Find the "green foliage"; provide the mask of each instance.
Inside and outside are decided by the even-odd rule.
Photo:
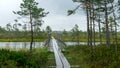
[[[54,53],[49,51],[49,55],[48,58],[49,58],[47,62],[47,65],[45,66],[56,66],[56,63]]]
[[[67,57],[71,57],[68,59],[71,65],[78,65],[82,68],[118,68],[120,67],[119,63],[120,65],[120,60],[119,56],[120,58],[120,52],[119,54],[120,50],[119,51],[120,47],[119,45],[118,48],[117,54],[115,50],[115,45],[111,45],[110,49],[106,48],[106,46],[104,45],[99,45],[95,47],[94,48],[93,52],[93,56],[91,56],[90,49],[90,47],[89,46],[81,45],[79,46],[69,46],[65,49],[67,50],[68,50],[68,51],[64,53]]]
[[[44,9],[42,8],[38,8],[38,4],[40,4],[34,0],[23,0],[23,3],[20,4],[21,11],[16,11],[18,12],[13,11],[14,14],[17,14],[21,16],[30,16],[31,18],[30,17],[31,21],[33,18],[35,21],[39,21],[39,23],[41,23],[39,19],[40,18],[44,17],[49,13],[47,12],[48,13],[44,12]],[[32,21],[29,23],[34,23]]]
[[[73,10],[68,10],[68,16],[75,13]]]
[[[10,68],[25,68],[23,67],[27,68],[30,67],[35,68],[39,68],[43,66],[45,66],[46,62],[47,62],[49,53],[48,52],[46,48],[37,48],[39,49],[35,49],[31,52],[27,51],[13,51],[2,49],[0,51],[0,66],[3,68],[7,68],[5,67]]]
[[[52,31],[51,27],[49,26],[47,26],[46,29],[47,34],[51,33]]]
[[[71,0],[74,2],[81,2],[83,0]]]
[[[80,33],[81,33],[79,29],[79,26],[77,24],[72,28],[71,33],[72,37],[71,35],[73,41],[77,41],[79,46],[80,37]]]
[[[30,50],[32,50],[33,39],[34,37],[33,35],[34,31],[34,27],[35,27],[37,23],[38,27],[37,25],[37,28],[40,28],[38,26],[39,26],[41,26],[43,21],[42,22],[42,18],[46,16],[48,13],[45,13],[43,8],[39,8],[38,5],[39,3],[34,0],[23,0],[23,1],[20,5],[21,10],[16,12],[13,11],[14,14],[17,14],[21,16],[22,17],[28,17],[29,18],[29,22],[28,23],[30,24],[30,28],[31,38]]]
[[[2,42],[6,42],[4,41],[9,42],[10,41],[17,42],[21,42],[19,41],[24,42],[28,41],[28,43],[31,39],[30,38],[30,31],[26,30],[27,31],[18,31],[11,29],[13,31],[8,31],[4,29],[3,31],[3,28],[1,28],[0,35],[0,41]],[[34,40],[37,41],[43,41],[47,38],[47,34],[45,32],[38,30],[34,32]]]

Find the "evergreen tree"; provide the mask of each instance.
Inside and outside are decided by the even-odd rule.
[[[40,20],[42,19],[40,18],[47,16],[45,15],[49,13],[45,13],[43,8],[38,8],[38,2],[37,2],[34,0],[23,0],[23,4],[22,2],[20,5],[21,10],[16,12],[14,12],[14,13],[19,15],[23,17],[29,17],[29,22],[30,26],[31,30],[30,28],[31,32],[31,37],[30,50],[32,50],[33,38],[33,29],[34,21],[41,19]]]

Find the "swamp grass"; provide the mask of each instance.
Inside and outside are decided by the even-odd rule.
[[[18,51],[6,49],[0,49],[0,68],[46,68],[48,60],[48,58],[51,53],[50,54],[46,48],[36,48],[32,50],[34,51],[30,52],[29,50],[18,50]]]
[[[107,46],[103,45],[99,45],[95,47],[94,48],[91,56],[91,51],[89,46],[83,45],[77,45],[75,46],[68,46],[64,49],[68,51],[65,51],[64,53],[71,65],[72,66],[79,66],[79,68],[120,68],[120,47],[118,44],[118,49],[116,53],[115,46],[116,45],[111,45],[109,49],[105,47]]]

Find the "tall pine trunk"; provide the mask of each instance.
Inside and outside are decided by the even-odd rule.
[[[90,19],[90,45],[92,48],[92,21],[93,23],[92,19],[93,21],[92,16],[92,10],[91,5],[91,1],[89,0],[89,7]]]
[[[98,6],[98,10],[99,16],[98,15],[99,18],[98,23],[99,31],[99,35],[100,43],[102,46],[102,41],[101,28],[101,21],[100,17],[101,19],[100,12],[100,3]]]
[[[94,18],[95,20],[94,15],[94,0],[92,0],[92,17],[93,21],[92,19],[93,23],[93,35],[94,47],[95,45],[95,23]]]
[[[31,33],[31,37],[30,48],[30,52],[32,50],[33,38],[33,26],[32,19],[31,10],[30,13],[30,21]]]
[[[89,1],[89,9],[90,17],[89,15],[90,19],[90,29],[89,27],[90,31],[90,49],[91,57],[91,61],[93,61],[94,57],[93,51],[92,38],[92,26],[93,22],[92,13],[92,7],[91,9],[92,5],[92,1],[90,0]]]
[[[110,22],[110,27],[109,25],[110,29],[110,38],[111,40],[114,39],[113,30],[113,24],[114,23]],[[114,41],[109,42],[112,44],[114,44]]]
[[[115,12],[113,3],[111,1],[111,3],[113,10],[113,14],[115,27],[115,46],[116,44],[115,48],[115,52],[116,60],[116,64],[118,64],[118,47],[117,34],[117,25]]]
[[[87,21],[87,44],[89,47],[90,43],[89,45],[90,40],[89,42],[90,39],[90,35],[89,37],[90,34],[89,25],[89,10],[88,6],[89,8],[88,4],[88,0],[86,0],[86,9]]]
[[[106,44],[107,48],[110,48],[110,37],[109,28],[108,24],[109,26],[108,19],[108,14],[107,9],[108,11],[107,6],[107,1],[106,0],[104,1],[105,5],[104,4],[105,8],[105,21],[106,33]]]
[[[117,25],[115,12],[114,7],[112,1],[111,3],[113,10],[113,14],[115,27],[115,38],[116,50],[117,50],[118,41],[117,40]]]

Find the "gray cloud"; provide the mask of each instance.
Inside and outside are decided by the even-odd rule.
[[[1,14],[0,19],[0,26],[4,26],[8,23],[13,23],[13,22],[16,17],[16,15],[14,15],[12,11],[17,10],[19,10],[19,6],[20,2],[23,2],[20,0],[0,0],[0,9],[1,7],[0,12],[0,16]]]
[[[86,19],[84,11],[80,8],[76,13],[75,15],[67,16],[67,10],[72,9],[74,9],[78,4],[73,3],[72,0],[37,0],[35,1],[39,2],[39,7],[41,7],[45,9],[45,11],[49,11],[50,13],[46,16],[48,17],[43,18],[45,22],[42,27],[43,28],[45,28],[47,25],[52,26],[50,27],[54,30],[61,30],[65,29],[67,30],[71,30],[72,26],[73,28],[75,24],[78,24],[81,30],[86,30],[86,23],[85,19]],[[6,23],[13,22],[13,21],[16,17],[17,16],[13,14],[12,11],[14,10],[18,11],[16,10],[19,10],[19,4],[20,4],[22,0],[1,0],[4,2],[0,2],[0,8],[2,8],[0,12],[0,16],[1,14],[0,19],[0,25],[4,26]],[[1,23],[1,22],[5,22],[3,23]]]
[[[73,9],[79,4],[75,4],[71,1],[73,0],[63,0],[65,1],[61,0],[49,0],[46,2],[45,0],[41,0],[40,2],[40,6],[46,9],[46,11],[50,11],[50,15],[49,13],[48,17],[44,18],[45,22],[44,26],[45,25],[49,25],[55,30],[63,30],[64,29],[71,30],[72,26],[73,28],[75,24],[78,24],[81,30],[85,30],[86,28],[86,23],[83,22],[87,22],[84,20],[86,19],[84,11],[80,8],[76,13],[76,14],[71,16],[67,16],[67,12],[69,9]]]

